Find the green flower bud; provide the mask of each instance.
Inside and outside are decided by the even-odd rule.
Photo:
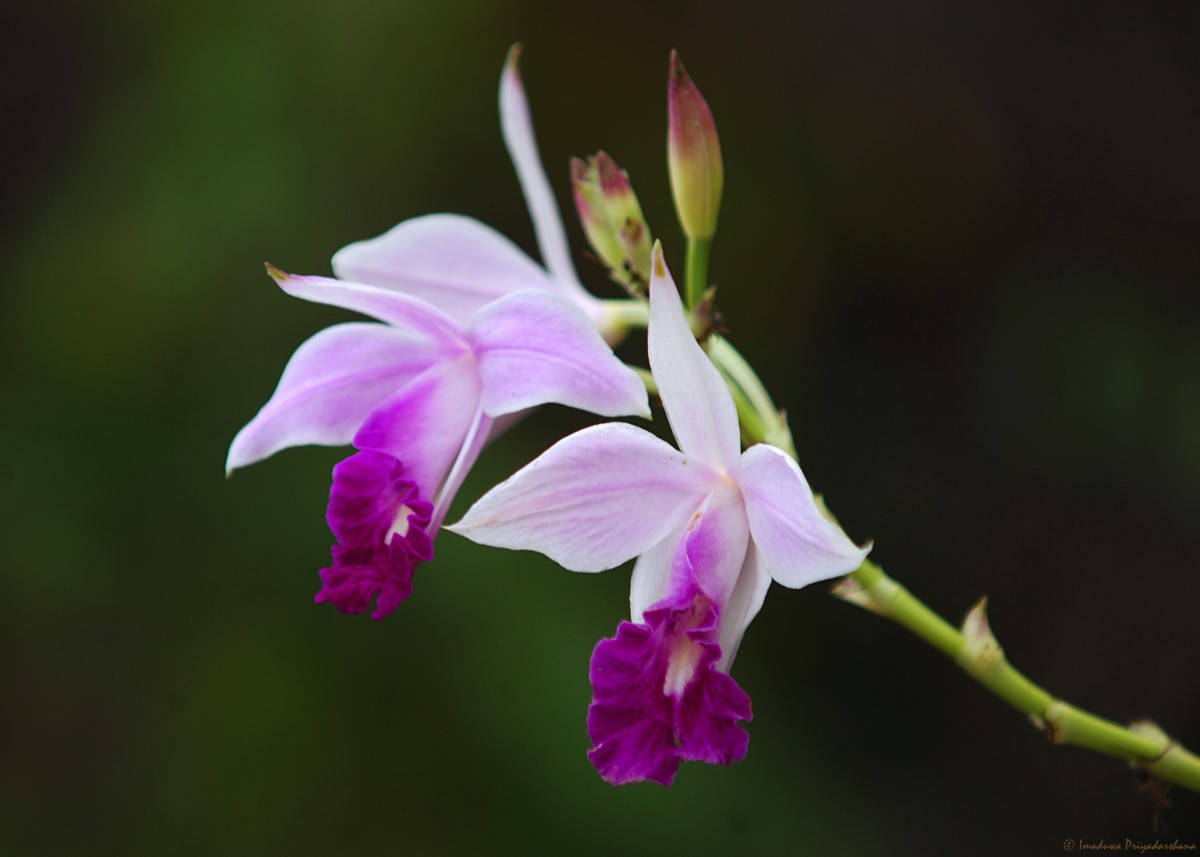
[[[575,203],[587,238],[594,252],[609,269],[613,278],[627,286],[642,286],[647,282],[651,255],[651,236],[638,201],[626,174],[607,153],[600,152],[585,162],[577,158],[571,160],[571,171]]]

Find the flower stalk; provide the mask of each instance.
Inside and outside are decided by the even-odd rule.
[[[625,333],[633,329],[644,329],[647,325],[649,314],[648,304],[645,300],[633,298],[624,299],[608,299],[599,302],[600,310],[606,330],[610,331],[614,340],[622,339]]]
[[[739,413],[748,432],[748,439],[752,442],[765,442],[781,449],[795,459],[797,455],[789,426],[785,414],[776,407],[762,382],[746,360],[726,338],[714,332],[706,341],[706,351],[730,385]]]
[[[1200,792],[1200,757],[1175,742],[1154,723],[1142,720],[1125,727],[1057,698],[1013,667],[986,626],[985,601],[971,610],[961,630],[950,625],[869,559],[834,589],[837,596],[898,623],[948,656],[981,685],[1025,715],[1053,744],[1070,744],[1119,758],[1163,780]],[[991,644],[979,644],[985,633]]]
[[[712,242],[712,238],[689,238],[687,244],[687,251],[685,275],[686,301],[688,309],[693,311],[699,306],[708,286],[708,278],[709,256]]]

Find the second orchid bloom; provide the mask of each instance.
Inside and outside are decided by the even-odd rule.
[[[229,453],[228,469],[250,464],[286,447],[309,443],[339,444],[350,442],[360,451],[335,467],[327,518],[337,540],[332,565],[321,570],[323,587],[316,597],[346,612],[363,612],[376,599],[375,619],[383,618],[411,593],[413,568],[432,557],[432,541],[461,482],[486,442],[495,419],[552,401],[608,416],[647,413],[646,391],[640,379],[614,356],[582,311],[560,296],[528,289],[486,304],[462,325],[427,303],[392,290],[323,277],[299,277],[272,270],[280,286],[290,295],[371,315],[385,324],[352,322],[328,328],[301,345],[289,363],[273,397],[235,439]]]
[[[587,724],[593,747],[589,755],[604,779],[616,784],[645,779],[670,784],[681,760],[728,764],[745,756],[748,737],[737,723],[751,719],[750,700],[728,673],[744,631],[761,606],[771,579],[794,589],[857,569],[867,553],[822,514],[797,464],[777,448],[760,444],[740,452],[737,412],[725,382],[694,339],[675,286],[656,247],[652,267],[648,345],[651,368],[679,450],[641,429],[618,423],[595,426],[569,436],[479,500],[452,530],[485,545],[540,551],[570,570],[592,572],[612,568],[636,556],[631,585],[631,619],[595,648],[591,663],[592,701]]]

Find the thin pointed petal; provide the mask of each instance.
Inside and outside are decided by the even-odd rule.
[[[570,570],[591,572],[615,567],[663,540],[672,531],[680,531],[718,477],[709,470],[686,459],[680,452],[647,432],[622,423],[609,423],[587,428],[555,444],[540,457],[483,496],[451,530],[479,543],[498,547],[539,551]]]
[[[432,531],[440,529],[451,504],[466,477],[479,455],[490,440],[492,427],[494,421],[479,409],[474,416],[458,454],[436,497],[432,521]]]
[[[787,587],[797,588],[853,571],[859,566],[870,549],[855,546],[840,528],[822,514],[798,465],[782,451],[769,445],[761,444],[752,447],[743,454],[730,475],[742,490],[752,535],[761,557],[774,580]]]
[[[433,497],[459,453],[479,406],[479,383],[469,356],[435,365],[414,379],[395,396],[372,413],[354,438],[354,445],[360,449],[386,452],[402,462],[423,498]]]
[[[732,396],[718,371],[697,343],[689,326],[674,282],[663,261],[661,247],[656,245],[653,258],[650,291],[650,318],[648,334],[649,361],[672,430],[681,450],[722,473],[734,463],[740,450],[738,419]]]
[[[471,322],[470,332],[483,384],[483,409],[493,417],[549,402],[573,406],[604,416],[650,415],[644,382],[614,355],[582,311],[563,298],[545,293],[525,292],[505,297],[483,309]]]
[[[721,657],[717,664],[717,669],[723,672],[729,672],[747,627],[762,607],[771,582],[771,577],[760,557],[752,539],[737,581],[722,613],[718,639],[721,649]]]
[[[645,611],[665,597],[674,558],[681,536],[680,532],[672,531],[667,537],[638,556],[631,574],[630,615],[633,623],[643,623]]]
[[[300,345],[290,359],[271,398],[232,441],[226,467],[230,470],[259,461],[285,448],[309,444],[338,446],[348,444],[370,412],[441,357],[439,349],[434,345],[388,325],[360,322],[337,325],[321,331]]]
[[[518,68],[521,47],[518,43],[510,49],[501,78],[499,97],[502,132],[529,209],[543,262],[552,275],[564,283],[578,284],[560,214],[537,147],[529,107]]]
[[[403,329],[421,334],[450,348],[462,342],[461,327],[449,317],[428,303],[393,290],[325,277],[292,275],[268,265],[268,272],[284,292],[292,296],[365,314]]]
[[[507,238],[483,223],[461,215],[435,214],[404,221],[380,237],[348,245],[335,254],[332,267],[339,278],[404,293],[425,300],[463,324],[474,313],[492,301],[507,294],[525,289],[552,290],[556,288],[545,271]]]

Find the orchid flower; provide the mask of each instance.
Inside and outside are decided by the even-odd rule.
[[[741,452],[737,414],[728,387],[692,336],[674,283],[656,245],[652,265],[648,343],[650,365],[679,451],[648,432],[623,423],[598,424],[568,437],[481,498],[451,530],[485,545],[540,551],[570,570],[593,572],[614,567],[636,556],[630,596],[631,621],[620,623],[615,638],[600,640],[590,660],[593,697],[588,716],[589,757],[605,780],[617,784],[648,779],[669,786],[682,760],[728,764],[745,757],[749,736],[737,723],[751,719],[750,699],[728,673],[743,634],[761,606],[771,579],[793,589],[853,571],[870,549],[857,547],[820,510],[798,464],[776,447],[760,444]]]
[[[281,289],[293,296],[366,314],[384,323],[349,322],[329,327],[302,343],[290,360],[271,399],[232,441],[227,464],[228,471],[259,461],[285,448],[306,444],[341,445],[352,442],[359,451],[334,467],[327,520],[338,542],[332,549],[333,565],[321,570],[323,585],[315,600],[332,602],[341,612],[364,612],[377,595],[374,620],[389,614],[411,593],[413,568],[432,557],[432,543],[453,498],[499,417],[552,401],[606,416],[649,414],[644,383],[612,353],[588,318],[570,301],[552,293],[526,290],[506,295],[474,311],[463,324],[421,299],[377,286],[315,276],[295,276],[269,268]]]
[[[425,299],[460,322],[496,298],[520,289],[535,289],[559,295],[579,305],[610,343],[619,339],[624,329],[618,306],[630,303],[600,300],[588,293],[578,279],[555,197],[540,158],[528,104],[518,68],[520,45],[514,45],[508,54],[498,90],[502,132],[530,212],[544,269],[498,231],[472,218],[454,214],[433,214],[406,220],[379,237],[348,245],[333,256],[332,267],[339,278],[399,291]]]

